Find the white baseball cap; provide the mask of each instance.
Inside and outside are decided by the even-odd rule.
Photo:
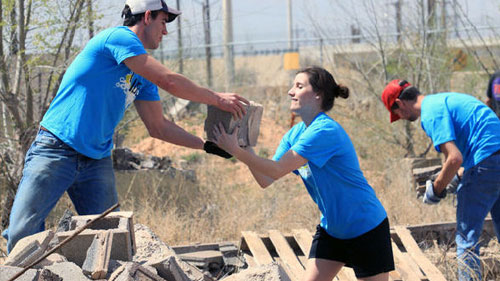
[[[162,10],[168,14],[168,18],[167,22],[174,21],[177,16],[181,14],[181,12],[177,10],[167,6],[164,0],[126,0],[125,4],[129,6],[131,11],[132,15],[140,14],[146,12],[147,10],[154,11],[158,10]]]

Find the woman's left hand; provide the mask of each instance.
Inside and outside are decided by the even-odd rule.
[[[227,134],[224,127],[221,122],[220,124],[214,128],[215,143],[221,148],[234,156],[234,152],[239,148],[237,136],[238,136],[238,132],[239,128],[237,126],[234,130],[232,134]]]

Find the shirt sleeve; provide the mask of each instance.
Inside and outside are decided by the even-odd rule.
[[[122,29],[118,29],[111,33],[108,38],[105,44],[105,47],[114,58],[118,64],[122,63],[127,58],[144,54],[148,54],[137,36],[132,32]]]
[[[433,108],[433,112],[432,116],[422,118],[422,126],[427,135],[430,137],[437,152],[441,152],[439,146],[444,143],[451,141],[455,141],[456,137],[454,129],[453,122],[449,113],[444,106],[440,108]]]
[[[324,126],[321,124],[312,125],[306,129],[299,139],[291,148],[300,155],[320,168],[323,167],[330,158],[343,149],[342,147],[343,139],[342,137],[336,138],[337,132],[334,126]]]

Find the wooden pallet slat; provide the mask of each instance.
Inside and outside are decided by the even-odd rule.
[[[263,265],[272,263],[273,259],[269,253],[266,247],[261,239],[255,232],[249,231],[243,231],[242,234],[243,238],[247,244],[249,248],[252,253],[254,260],[257,265]]]
[[[306,257],[308,257],[310,250],[310,249],[312,242],[312,234],[306,229],[295,229],[291,231],[293,235],[302,252],[303,252]]]
[[[429,281],[446,281],[445,277],[442,274],[436,267],[436,266],[429,261],[425,256],[412,236],[410,231],[406,227],[402,226],[395,226],[394,229],[396,232],[407,251],[410,255],[418,264],[422,270]]]
[[[285,267],[289,269],[293,276],[292,279],[297,280],[301,280],[304,274],[304,268],[298,259],[296,255],[284,236],[279,231],[275,230],[269,230],[269,237],[273,244],[281,260]]]
[[[420,271],[416,272],[413,267],[409,264],[407,260],[394,242],[392,242],[392,246],[395,264],[396,269],[400,274],[404,281],[420,281],[425,278],[424,277],[422,273]]]

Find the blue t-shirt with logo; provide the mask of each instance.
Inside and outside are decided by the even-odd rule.
[[[83,50],[74,60],[65,73],[58,91],[43,119],[40,124],[78,152],[91,158],[100,159],[110,156],[113,145],[113,136],[115,128],[122,118],[125,111],[135,99],[151,101],[159,100],[158,90],[157,86],[140,76],[134,73],[123,63],[125,59],[147,53],[138,37],[127,27],[121,26],[104,30],[90,40]]]
[[[350,239],[361,235],[371,230],[380,224],[387,216],[384,208],[376,196],[375,192],[367,182],[360,168],[356,153],[349,137],[342,127],[325,113],[319,113],[308,127],[302,122],[296,125],[287,132],[282,139],[273,158],[276,162],[290,149],[308,160],[307,164],[293,172],[300,175],[309,193],[321,212],[321,220],[320,224],[331,236],[341,239]]]
[[[439,145],[450,141],[454,141],[457,147],[462,154],[463,161],[462,165],[464,169],[468,169],[476,165],[486,158],[500,149],[500,121],[492,110],[479,100],[467,94],[455,93],[451,92],[428,95],[423,99],[421,106],[421,126],[426,133],[431,139],[436,150],[441,153]]]

